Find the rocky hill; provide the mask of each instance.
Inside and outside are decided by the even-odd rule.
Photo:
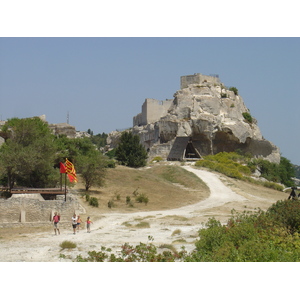
[[[174,94],[173,99],[162,101],[151,99],[146,99],[142,107],[142,112],[134,117],[132,132],[139,135],[144,146],[148,149],[150,158],[156,156],[160,156],[169,160],[198,159],[203,156],[224,151],[228,152],[238,150],[244,153],[250,153],[257,157],[262,157],[276,163],[280,161],[280,149],[263,137],[255,119],[251,115],[242,98],[238,93],[238,89],[234,87],[228,88],[222,83],[217,75],[210,76],[198,74],[181,76],[181,88]],[[120,133],[112,132],[107,139],[111,148],[116,146]]]

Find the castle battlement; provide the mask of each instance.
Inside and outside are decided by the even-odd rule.
[[[218,75],[205,75],[198,73],[193,74],[195,75],[190,75],[182,76],[180,77],[181,85],[181,89],[187,88],[189,85],[194,84],[198,84],[200,85],[209,83],[212,84],[217,84],[215,85],[221,84],[220,80]]]

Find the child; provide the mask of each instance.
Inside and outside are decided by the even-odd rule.
[[[87,217],[87,222],[86,220],[87,226],[87,232],[90,233],[90,224],[93,223],[90,219],[90,217]]]
[[[79,233],[80,225],[82,222],[82,221],[79,215],[78,214],[77,221],[77,233]]]

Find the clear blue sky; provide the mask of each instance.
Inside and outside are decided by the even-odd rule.
[[[90,129],[96,134],[131,127],[133,116],[140,112],[145,98],[154,98],[160,100],[171,99],[180,86],[180,76],[201,73],[206,75],[217,74],[225,85],[237,87],[252,115],[256,119],[264,137],[279,147],[283,155],[300,166],[299,145],[299,105],[300,38],[284,38],[192,37],[142,38],[138,37],[52,38],[11,38],[1,37],[0,42],[0,115],[2,120],[14,117],[23,118],[45,114],[49,123],[65,123],[69,112],[69,123],[82,131]]]

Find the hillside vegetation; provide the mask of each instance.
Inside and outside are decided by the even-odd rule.
[[[205,167],[223,174],[229,177],[262,185],[271,188],[281,191],[283,189],[283,185],[290,186],[294,184],[291,178],[295,175],[295,169],[288,159],[281,157],[280,164],[272,163],[269,161],[262,159],[256,159],[249,155],[241,155],[235,152],[221,152],[217,154],[205,156],[204,159],[196,162],[196,166],[201,167]],[[256,170],[260,173],[260,179],[262,178],[266,180],[256,180],[253,178],[253,174]]]
[[[83,195],[82,202],[90,213],[96,215],[100,213],[113,211],[118,212],[127,212],[142,211],[161,210],[175,208],[198,202],[208,197],[210,192],[208,188],[203,181],[193,174],[176,165],[170,165],[159,164],[148,167],[136,169],[123,166],[118,166],[107,170],[107,172],[104,186],[101,188],[92,188],[89,193],[90,196],[98,199],[98,207],[92,207],[87,204]],[[142,194],[147,196],[149,201],[145,204],[136,202],[136,196]],[[79,177],[79,181],[76,185],[76,189],[79,189],[80,193],[85,196],[84,186]],[[113,204],[111,208],[107,207],[110,200]],[[126,203],[126,198],[130,197],[130,204]]]

